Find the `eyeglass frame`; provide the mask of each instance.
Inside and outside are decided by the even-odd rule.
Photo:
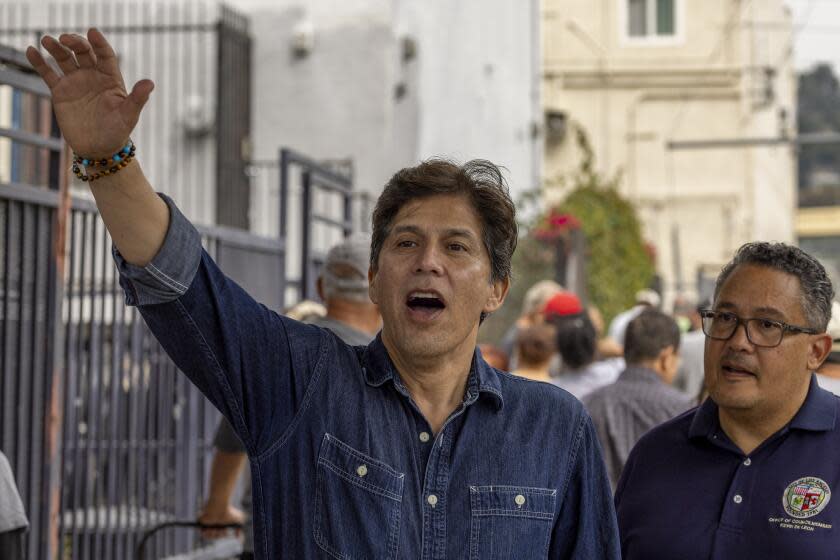
[[[785,333],[789,332],[812,335],[821,334],[815,329],[789,324],[785,322],[766,318],[759,317],[743,318],[734,313],[727,311],[716,311],[712,309],[700,309],[699,313],[701,317],[701,329],[705,336],[713,340],[725,341],[731,339],[735,334],[740,326],[744,326],[745,334],[749,342],[755,346],[763,348],[774,348],[779,346],[784,339]],[[749,323],[753,321],[762,321],[772,323],[780,326],[782,330],[778,342],[774,345],[759,344],[752,340],[749,333]],[[704,318],[708,318],[706,314],[725,314],[733,316],[736,320],[736,324],[729,336],[723,338],[710,335],[706,330]]]

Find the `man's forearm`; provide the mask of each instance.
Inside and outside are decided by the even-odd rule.
[[[128,263],[139,266],[145,266],[152,260],[161,248],[169,226],[169,210],[165,203],[155,192],[144,175],[138,161],[135,160],[117,173],[101,178],[89,184],[104,222],[119,252]]]
[[[226,507],[229,503],[237,482],[241,469],[245,463],[246,457],[246,453],[230,453],[216,449],[211,465],[209,494],[206,501],[208,505],[219,507]]]

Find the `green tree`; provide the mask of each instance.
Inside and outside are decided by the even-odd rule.
[[[572,174],[547,181],[548,185],[568,185],[570,192],[559,206],[538,213],[520,224],[520,240],[512,265],[514,277],[509,295],[503,307],[485,322],[480,339],[487,342],[500,341],[504,333],[520,314],[525,292],[536,281],[554,278],[556,251],[551,245],[537,238],[535,232],[545,227],[550,214],[571,214],[579,221],[586,240],[587,287],[590,303],[598,307],[608,323],[617,313],[633,305],[635,292],[649,286],[654,274],[654,266],[642,237],[640,224],[634,206],[617,192],[621,177],[619,173],[607,179],[594,170],[594,154],[585,132],[579,127],[575,127],[576,140],[583,155],[580,166]],[[532,215],[527,210],[541,200],[541,192],[529,192],[518,203],[520,214]]]

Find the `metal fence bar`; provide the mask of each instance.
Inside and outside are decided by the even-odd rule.
[[[0,137],[5,137],[22,144],[59,151],[63,148],[62,140],[50,139],[45,138],[38,134],[16,129],[4,128],[0,128]]]
[[[302,227],[301,234],[302,245],[301,258],[301,285],[302,299],[308,299],[312,298],[312,288],[311,267],[310,265],[312,257],[311,236],[311,223],[312,187],[311,172],[307,169],[302,172],[302,196],[301,223]]]
[[[0,82],[20,91],[40,95],[47,95],[49,91],[45,84],[39,77],[21,73],[18,71],[11,70],[0,67]],[[0,62],[3,62],[3,56],[0,54]],[[1,45],[0,49],[4,49]]]
[[[32,319],[30,343],[32,382],[29,406],[30,410],[31,433],[46,435],[44,418],[47,407],[46,395],[44,390],[48,374],[45,362],[46,334],[49,330],[46,325],[52,317],[47,314],[50,286],[54,285],[47,276],[48,265],[53,259],[34,260],[32,273],[33,287],[32,292],[31,315]],[[45,464],[44,446],[37,444],[38,438],[31,438],[30,468],[32,475],[29,489],[30,495],[37,496],[42,511],[49,511],[49,494],[44,494],[42,475],[44,471],[40,466]],[[33,209],[34,226],[36,233],[34,237],[34,251],[38,254],[47,254],[53,257],[50,243],[52,235],[51,226],[52,210],[37,207]],[[34,515],[30,521],[30,531],[44,533],[44,515]]]

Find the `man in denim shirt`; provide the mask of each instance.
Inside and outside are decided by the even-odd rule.
[[[369,293],[383,315],[383,330],[368,347],[349,347],[327,330],[286,319],[257,303],[221,272],[200,245],[199,235],[168,198],[156,195],[136,161],[90,185],[112,239],[127,303],[136,306],[175,362],[230,421],[248,452],[253,480],[255,551],[260,558],[470,558],[475,559],[618,558],[617,530],[606,474],[592,423],[580,403],[559,388],[519,378],[488,367],[475,347],[480,320],[502,305],[510,283],[510,262],[517,236],[514,208],[499,170],[489,162],[474,161],[461,166],[436,159],[397,173],[386,185],[374,211]],[[87,37],[67,35],[42,40],[64,75],[59,77],[31,47],[26,55],[51,89],[58,122],[67,141],[77,153],[106,158],[126,142],[154,85],[143,79],[126,95],[113,51],[98,30],[90,30]]]

